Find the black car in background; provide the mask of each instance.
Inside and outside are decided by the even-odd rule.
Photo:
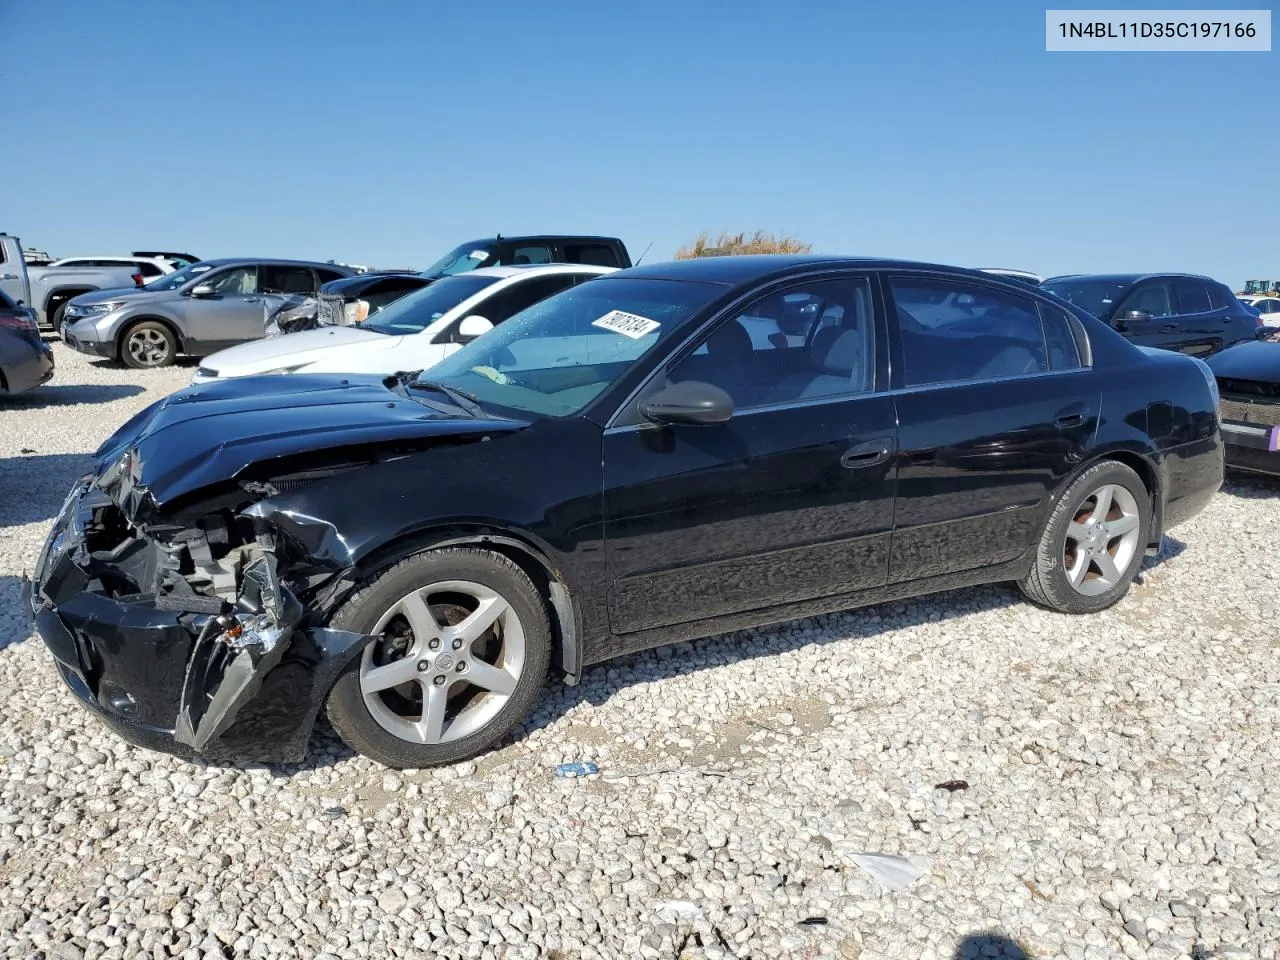
[[[49,380],[54,374],[54,360],[51,349],[41,336],[34,313],[28,308],[18,305],[4,292],[0,290],[0,395],[14,394],[31,389]]]
[[[1222,483],[1223,456],[1212,377],[1200,361],[1165,351],[1143,352],[1090,315],[1021,282],[956,268],[872,259],[755,256],[700,259],[617,271],[542,300],[419,376],[292,375],[216,381],[182,390],[138,413],[98,450],[95,472],[72,489],[24,594],[64,681],[87,707],[127,738],[171,753],[298,759],[320,708],[352,747],[390,766],[415,767],[455,761],[490,747],[528,713],[551,667],[576,683],[586,666],[662,644],[945,589],[1014,580],[1032,601],[1058,611],[1089,614],[1115,604],[1169,528],[1200,512]]]
[[[481,267],[531,265],[562,262],[566,263],[625,268],[633,265],[629,253],[621,240],[613,237],[566,235],[544,235],[505,237],[499,236],[462,243],[423,271],[423,275],[433,279],[464,272]]]
[[[1237,470],[1280,476],[1280,342],[1259,339],[1230,347],[1208,358],[1206,362],[1216,376],[1221,399],[1222,434],[1225,442],[1227,465]]]
[[[1208,277],[1185,274],[1109,274],[1061,276],[1042,281],[1041,288],[1091,313],[1136,344],[1204,356],[1235,343],[1254,339],[1262,321],[1237,299],[1229,287]]]
[[[319,295],[327,321],[349,325],[360,324],[389,304],[432,283],[434,279],[411,271],[373,271],[325,283],[320,287]]]

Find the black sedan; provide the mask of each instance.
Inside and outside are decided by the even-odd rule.
[[[42,340],[33,311],[18,305],[0,290],[0,395],[19,393],[36,387],[52,378],[54,371],[54,359],[49,345]]]
[[[1043,289],[1097,316],[1135,344],[1178,351],[1197,356],[1205,356],[1238,342],[1252,340],[1263,323],[1258,315],[1237,299],[1229,287],[1207,277],[1183,274],[1116,274],[1112,275],[1078,275],[1052,278],[1041,283]]]
[[[493,745],[529,711],[550,668],[575,682],[586,666],[656,645],[965,585],[1014,580],[1033,601],[1066,613],[1093,613],[1115,604],[1168,528],[1201,511],[1222,482],[1223,452],[1212,380],[1201,362],[1173,353],[1145,354],[1094,318],[1024,284],[969,270],[890,261],[759,256],[700,260],[630,269],[575,287],[517,315],[424,374],[379,378],[301,376],[248,378],[191,387],[138,413],[99,450],[96,472],[75,486],[54,526],[26,596],[62,676],[82,702],[130,740],[173,752],[279,760],[300,758],[320,708],[352,747],[390,766],[450,763]]]
[[[1215,374],[1221,395],[1222,432],[1225,439],[1227,466],[1243,471],[1280,476],[1280,342],[1259,339],[1233,346],[1207,359],[1207,364]]]

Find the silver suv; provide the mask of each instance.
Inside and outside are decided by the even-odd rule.
[[[301,261],[250,259],[224,259],[197,262],[141,287],[99,291],[74,298],[66,307],[63,331],[64,342],[80,352],[119,360],[134,368],[167,366],[181,353],[201,357],[233,345],[264,337],[265,330],[265,294],[315,295],[321,284],[354,274],[354,270],[340,265]]]

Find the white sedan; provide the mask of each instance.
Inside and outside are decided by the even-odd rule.
[[[429,368],[462,346],[522,310],[550,296],[617,268],[575,264],[483,268],[441,279],[386,306],[359,326],[330,326],[241,344],[204,358],[192,381],[198,383],[227,378],[269,374],[314,373],[391,373]]]
[[[1270,327],[1280,326],[1280,296],[1272,295],[1263,295],[1261,296],[1242,296],[1238,298],[1243,302],[1252,306],[1261,316],[1264,325]]]

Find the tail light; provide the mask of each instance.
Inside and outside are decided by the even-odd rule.
[[[11,313],[0,313],[0,328],[28,331],[38,331],[38,325],[34,314],[29,311],[20,309]]]
[[[144,285],[144,276],[140,273],[134,273],[131,277],[136,286],[141,287]]]

